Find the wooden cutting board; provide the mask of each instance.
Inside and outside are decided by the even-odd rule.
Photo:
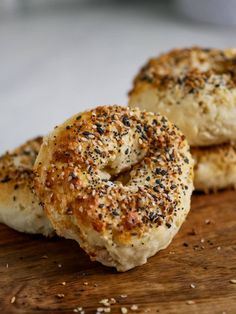
[[[58,238],[46,239],[40,236],[33,236],[18,233],[0,224],[0,313],[74,313],[74,308],[83,307],[85,313],[96,313],[97,307],[105,307],[98,302],[103,299],[115,298],[116,304],[110,305],[111,313],[121,313],[121,307],[127,308],[128,313],[208,313],[236,313],[236,284],[233,283],[236,278],[236,191],[226,191],[213,195],[194,195],[192,202],[192,209],[185,223],[171,245],[165,250],[150,258],[147,264],[125,273],[118,273],[114,270],[91,261],[75,242]],[[139,306],[137,311],[133,311],[129,308],[134,304]]]

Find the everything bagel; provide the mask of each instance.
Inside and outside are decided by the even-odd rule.
[[[53,234],[53,229],[43,210],[38,199],[32,190],[33,186],[33,166],[42,142],[42,137],[37,137],[25,143],[11,152],[8,152],[0,157],[0,223],[3,223],[18,231],[28,233],[41,233],[46,236]]]
[[[35,181],[35,189],[38,196],[43,203],[48,216],[58,234],[67,238],[76,240],[89,255],[91,259],[99,261],[104,265],[116,267],[118,271],[124,271],[145,263],[149,257],[168,245],[183,223],[190,208],[190,199],[193,188],[192,179],[193,163],[186,140],[180,131],[164,117],[160,115],[119,106],[101,106],[89,111],[75,115],[60,126],[56,127],[52,133],[45,137],[35,164],[35,170],[37,174]]]
[[[204,49],[195,47],[188,49],[176,49],[151,60],[144,66],[135,78],[133,88],[130,94],[129,106],[160,113],[166,116],[179,127],[186,136],[191,146],[207,146],[225,143],[236,140],[236,125],[235,121],[236,113],[236,49]]]

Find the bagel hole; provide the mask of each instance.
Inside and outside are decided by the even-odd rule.
[[[119,173],[120,174],[115,173],[113,168],[109,166],[107,166],[105,167],[101,170],[109,175],[109,179],[108,180],[114,183],[115,182],[119,182],[123,184],[121,185],[125,185],[129,182],[131,178],[130,173],[130,169],[127,169]]]
[[[121,182],[123,186],[124,185],[127,185],[131,178],[130,173],[130,171],[125,171],[121,173],[117,176],[113,176],[112,181],[115,182]]]

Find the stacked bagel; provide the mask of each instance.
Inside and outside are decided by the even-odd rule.
[[[194,182],[195,189],[206,192],[225,188],[236,187],[236,64],[236,49],[203,49],[196,47],[188,49],[176,49],[148,61],[135,78],[133,88],[129,94],[129,107],[136,107],[163,114],[178,126],[187,137],[195,163]]]

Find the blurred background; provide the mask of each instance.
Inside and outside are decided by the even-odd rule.
[[[188,47],[194,45],[199,45],[207,47],[231,47],[236,46],[236,0],[230,0],[168,0],[164,1],[110,0],[0,0],[0,153],[17,145],[33,136],[47,133],[57,124],[62,122],[76,112],[102,104],[127,104],[127,93],[131,87],[133,77],[148,58],[175,47]]]

